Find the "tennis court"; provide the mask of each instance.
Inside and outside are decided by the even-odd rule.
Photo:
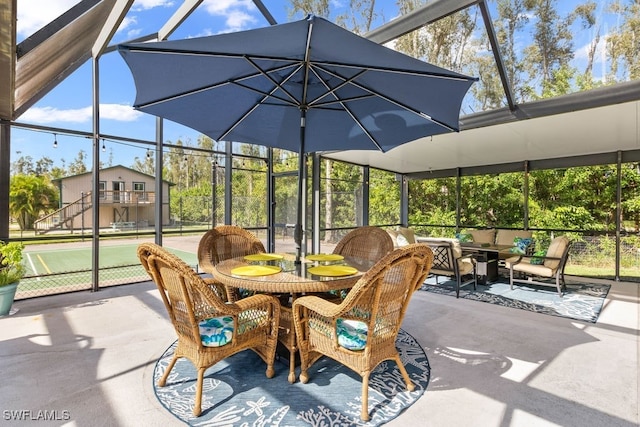
[[[27,246],[24,253],[24,263],[27,268],[27,274],[21,281],[16,295],[16,299],[31,297],[63,292],[91,289],[93,280],[92,269],[92,249],[90,243],[77,243],[73,244]],[[139,241],[135,243],[121,243],[101,246],[99,256],[99,287],[146,281],[150,278],[142,267],[137,256]],[[197,257],[196,252],[164,246],[170,251],[182,259],[193,268],[197,268]]]
[[[81,248],[66,248],[26,250],[24,260],[28,270],[27,276],[51,274],[83,270],[91,268],[92,258],[92,250],[90,246]],[[112,267],[139,264],[139,260],[136,253],[138,244],[127,244],[115,246],[101,246],[99,255],[100,268],[108,268]],[[167,248],[190,265],[195,266],[197,262],[197,254],[175,249]]]

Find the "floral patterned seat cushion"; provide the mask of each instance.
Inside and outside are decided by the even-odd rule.
[[[203,320],[199,322],[199,330],[200,336],[203,346],[208,347],[221,347],[231,342],[233,335],[234,324],[233,321],[233,317],[229,316],[223,316],[221,317],[216,317]]]
[[[353,351],[362,350],[366,347],[368,327],[366,323],[361,321],[338,318],[336,324],[336,329],[338,340],[338,344],[343,347]]]

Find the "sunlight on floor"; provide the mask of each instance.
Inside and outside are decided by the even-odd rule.
[[[544,362],[537,362],[535,363],[508,357],[511,362],[511,367],[505,372],[500,375],[503,378],[517,382],[522,382],[540,367]]]
[[[513,417],[510,424],[512,425],[527,426],[545,427],[560,426],[559,424],[554,423],[530,413],[517,409],[513,410]]]

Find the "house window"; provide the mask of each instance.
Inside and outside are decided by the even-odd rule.
[[[100,181],[99,184],[99,198],[104,200],[105,198],[106,200],[106,192],[105,194],[106,186],[106,181]]]
[[[133,182],[133,190],[136,194],[138,198],[138,200],[146,200],[147,198],[147,194],[145,191],[145,183],[143,182]]]

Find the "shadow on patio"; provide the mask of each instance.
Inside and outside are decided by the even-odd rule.
[[[612,283],[612,287],[598,322],[592,324],[419,291],[413,298],[403,326],[426,350],[431,366],[431,382],[422,398],[388,425],[471,426],[591,425],[638,426],[638,371],[639,319],[638,288],[636,284]],[[5,420],[28,419],[43,415],[57,417],[54,425],[181,425],[156,399],[151,381],[155,361],[176,338],[154,284],[144,283],[108,288],[95,293],[83,292],[19,301],[13,305],[20,310],[15,315],[0,319],[0,354],[5,379],[0,386]]]

